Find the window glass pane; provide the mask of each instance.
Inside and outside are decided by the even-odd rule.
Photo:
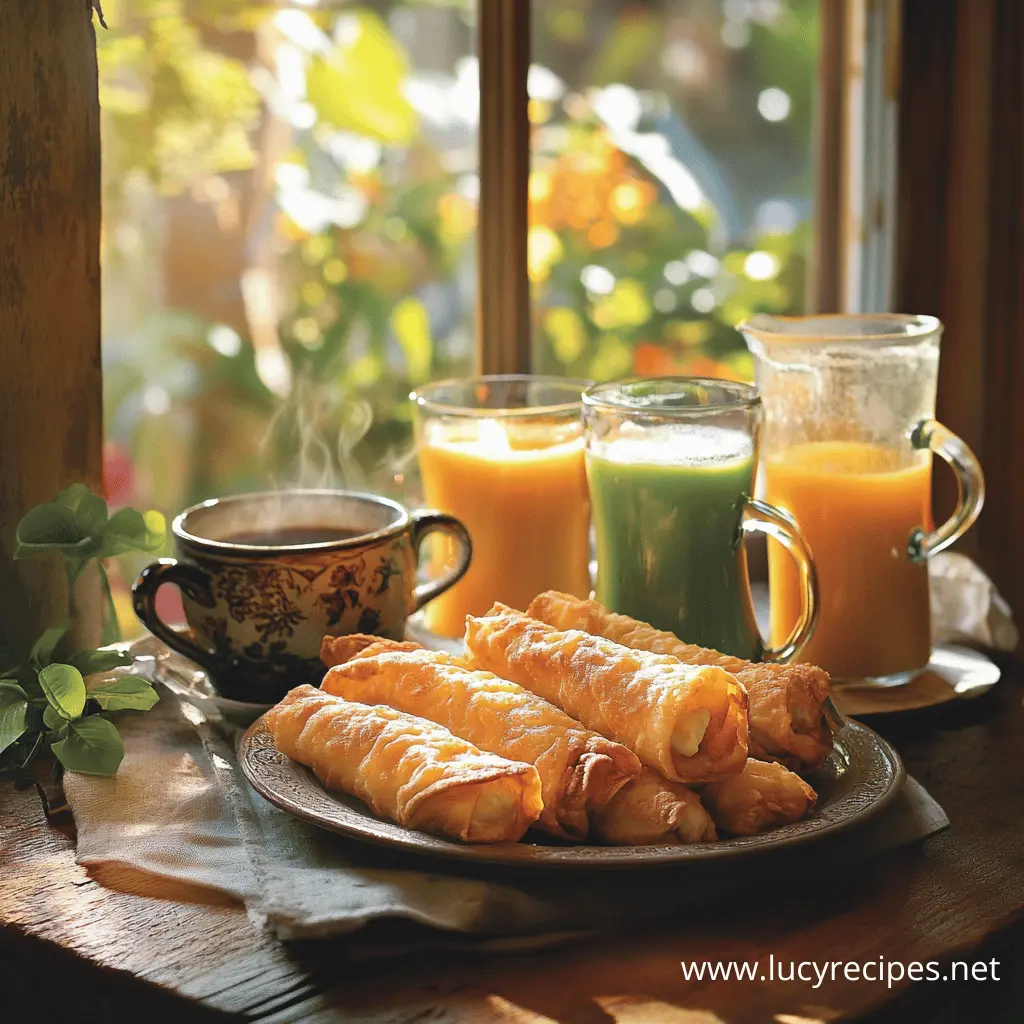
[[[104,0],[110,31],[98,33],[104,141],[104,376],[109,498],[173,512],[209,496],[280,485],[346,485],[399,494],[412,453],[409,387],[435,376],[467,372],[473,361],[478,94],[473,6],[470,0],[376,0],[356,5],[300,0],[286,6],[230,0]]]
[[[534,365],[537,370],[604,379],[626,374],[689,373],[749,379],[753,371],[735,324],[753,311],[798,312],[803,308],[811,213],[811,127],[818,33],[818,0],[549,0],[534,5],[530,114],[534,128],[530,193],[529,263],[534,307]]]

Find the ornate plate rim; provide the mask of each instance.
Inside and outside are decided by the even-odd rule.
[[[379,818],[355,798],[331,792],[318,783],[310,770],[277,752],[262,716],[245,731],[238,743],[238,761],[244,775],[255,791],[280,809],[317,826],[351,838],[428,857],[538,869],[625,869],[745,856],[813,841],[852,827],[881,811],[901,792],[907,773],[897,753],[883,738],[862,723],[847,719],[829,759],[839,759],[837,775],[850,770],[852,753],[864,749],[872,750],[882,769],[877,780],[868,780],[872,792],[853,799],[862,783],[800,821],[759,835],[691,845],[626,846],[502,844],[467,844],[409,829]],[[301,799],[301,793],[314,790],[318,800],[326,799],[356,817],[351,822],[326,816]],[[285,777],[298,782],[298,789],[283,784]],[[273,765],[281,770],[269,775],[267,767]],[[856,804],[844,811],[844,805]]]

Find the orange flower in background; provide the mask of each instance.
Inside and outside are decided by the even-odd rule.
[[[529,215],[531,225],[547,227],[555,231],[574,230],[586,234],[588,244],[595,248],[604,248],[615,243],[619,236],[619,225],[639,224],[657,198],[657,190],[653,184],[635,174],[627,158],[611,141],[604,129],[595,129],[585,138],[575,141],[546,167],[531,173],[529,188]]]
[[[655,200],[657,193],[653,185],[645,181],[630,179],[615,186],[611,193],[610,200],[612,213],[621,223],[629,225],[636,224],[642,219],[648,208]]]
[[[587,231],[587,240],[592,247],[596,249],[606,248],[614,244],[619,239],[619,231],[615,224],[608,220],[601,220],[592,224]]]
[[[710,377],[740,382],[744,382],[742,377],[738,374],[736,368],[726,362],[714,359],[704,354],[699,354],[684,361],[679,372],[694,376]]]
[[[670,375],[679,372],[676,361],[671,352],[663,346],[648,342],[640,342],[634,350],[634,374],[641,376],[659,376]]]
[[[717,360],[703,353],[692,355],[680,355],[670,347],[651,342],[641,342],[635,347],[633,369],[637,376],[654,376],[685,375],[716,378],[745,383],[749,383],[749,378],[736,366],[726,361]]]

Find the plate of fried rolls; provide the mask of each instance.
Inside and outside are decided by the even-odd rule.
[[[320,687],[297,686],[247,730],[240,744],[240,765],[251,784],[264,798],[299,817],[351,837],[443,857],[542,867],[625,867],[730,856],[812,839],[853,825],[881,809],[900,791],[905,775],[898,757],[882,738],[858,722],[841,720],[830,703],[828,674],[813,666],[752,663],[698,647],[588,600],[547,591],[522,612],[497,603],[483,616],[469,616],[461,653],[367,635],[323,638],[322,657],[328,669]]]

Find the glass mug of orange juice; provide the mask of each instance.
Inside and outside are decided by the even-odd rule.
[[[932,316],[884,315],[826,315],[790,318],[758,315],[739,326],[755,359],[757,382],[765,407],[764,472],[766,499],[793,514],[813,551],[819,578],[821,605],[816,631],[801,653],[801,660],[823,666],[837,681],[854,680],[887,686],[907,682],[929,663],[931,652],[930,603],[926,559],[957,540],[977,518],[983,503],[984,483],[980,465],[963,441],[933,419],[942,324]],[[771,637],[786,636],[799,611],[799,583],[785,554],[770,544]],[[931,512],[932,453],[947,461],[959,480],[960,499],[951,519],[935,530]]]
[[[496,600],[523,610],[540,591],[555,589],[585,598],[589,593],[589,509],[580,398],[590,381],[527,375],[496,375],[438,382],[424,386],[410,395],[417,409],[417,450],[426,503],[433,508],[459,515],[469,532],[473,547],[473,559],[464,578],[425,607],[425,626],[440,635],[462,636],[467,614],[483,615]],[[455,546],[442,537],[436,537],[432,570],[442,575],[455,560]]]

